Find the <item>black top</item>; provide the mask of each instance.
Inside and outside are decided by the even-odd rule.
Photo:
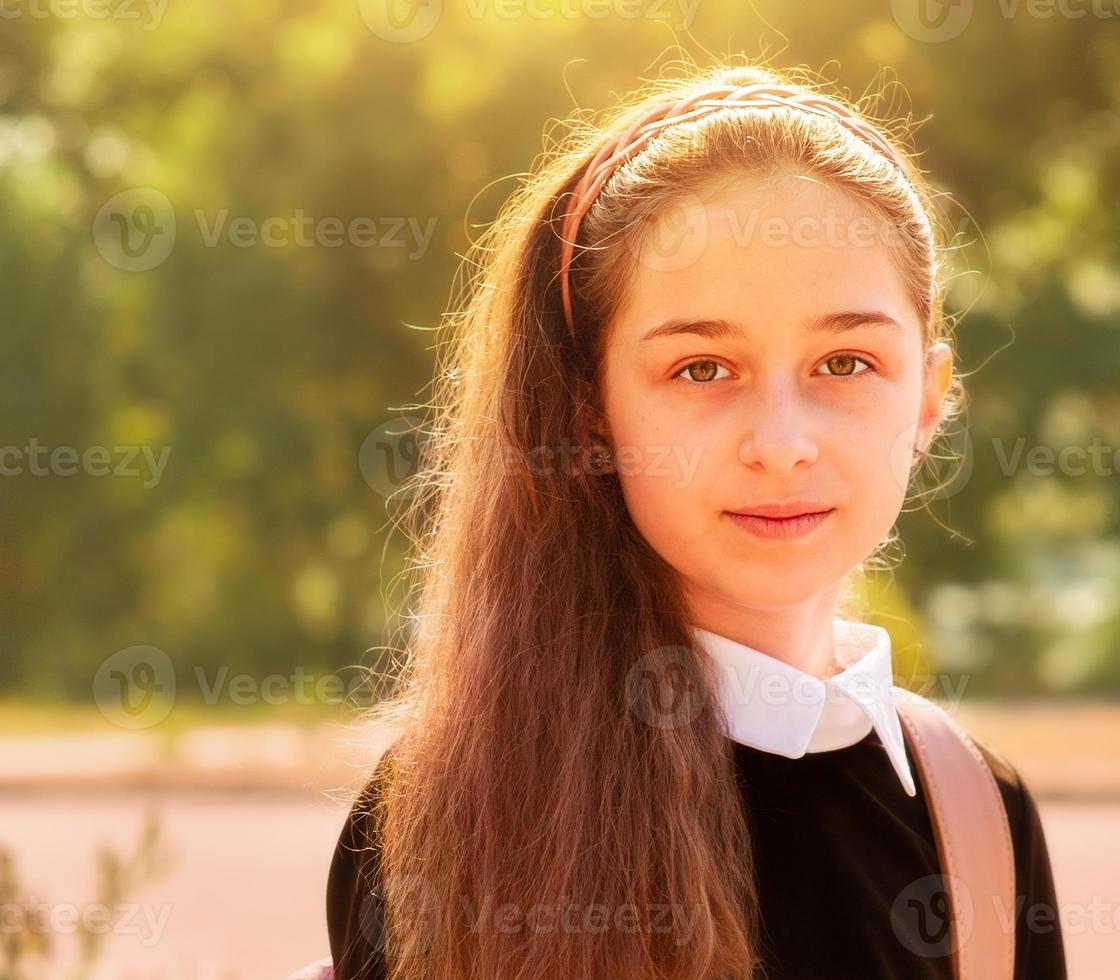
[[[948,928],[934,832],[914,758],[906,746],[919,795],[907,796],[875,730],[853,745],[793,759],[733,742],[736,773],[747,809],[755,856],[766,978],[779,980],[952,980]],[[993,772],[1006,808],[1013,841],[1016,885],[1016,934],[1014,980],[1068,980],[1049,855],[1035,801],[1015,768],[1000,753],[972,738]],[[333,856],[327,887],[327,924],[336,980],[382,980],[386,974],[379,943],[382,911],[378,903],[376,873],[369,848],[374,841],[368,815],[372,779],[352,808]]]

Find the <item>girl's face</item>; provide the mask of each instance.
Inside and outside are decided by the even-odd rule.
[[[723,613],[747,607],[777,611],[837,593],[846,574],[875,550],[890,530],[905,499],[914,449],[931,439],[950,378],[952,352],[945,343],[930,347],[927,368],[921,325],[904,289],[882,222],[845,194],[808,178],[788,176],[768,185],[738,177],[701,198],[692,196],[646,231],[634,280],[606,338],[603,369],[604,408],[618,476],[631,517],[647,541],[682,576],[693,603]],[[832,511],[806,534],[787,538],[759,535],[728,514],[794,501]],[[705,622],[724,618],[717,614],[695,617]]]

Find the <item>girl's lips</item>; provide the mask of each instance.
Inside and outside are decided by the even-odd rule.
[[[814,513],[808,513],[786,518],[774,518],[728,512],[727,515],[735,524],[757,537],[772,540],[785,540],[802,537],[823,524],[834,510],[830,509],[825,511]]]

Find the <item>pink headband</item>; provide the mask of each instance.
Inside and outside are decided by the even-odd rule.
[[[573,193],[575,205],[564,217],[561,233],[560,275],[563,306],[569,331],[574,331],[569,281],[569,272],[580,223],[604,184],[617,167],[644,146],[667,125],[693,119],[712,111],[730,106],[775,108],[780,107],[795,107],[807,112],[834,119],[881,152],[905,173],[905,169],[893,147],[869,124],[842,105],[824,96],[768,84],[756,84],[743,87],[719,87],[697,93],[675,103],[657,106],[636,121],[623,133],[607,142],[592,159]]]

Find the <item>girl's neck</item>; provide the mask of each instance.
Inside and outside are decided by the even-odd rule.
[[[834,632],[835,600],[822,596],[800,606],[773,610],[710,601],[692,602],[692,624],[752,648],[823,680],[844,670],[843,651],[837,649]]]

